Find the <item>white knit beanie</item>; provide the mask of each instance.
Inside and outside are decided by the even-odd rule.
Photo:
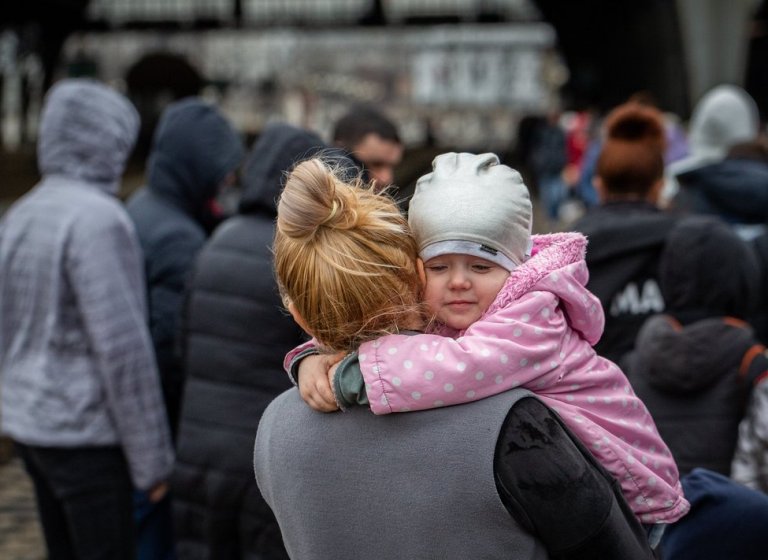
[[[519,173],[508,166],[501,165],[496,154],[447,153],[436,157],[433,162],[433,171],[419,179],[409,206],[409,223],[419,248],[420,257],[425,261],[443,254],[467,254],[485,258],[510,271],[530,257],[531,242],[532,210],[529,192]]]

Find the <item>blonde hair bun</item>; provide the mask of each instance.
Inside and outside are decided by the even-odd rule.
[[[351,186],[342,182],[331,167],[321,159],[317,158],[299,163],[292,172],[278,204],[278,228],[284,234],[292,238],[300,239],[313,237],[321,227],[329,227],[346,229],[354,226],[357,218],[355,194]]]
[[[315,338],[327,348],[337,351],[348,351],[357,348],[361,342],[398,330],[405,316],[413,316],[415,308],[420,310],[419,299],[420,284],[416,268],[417,250],[406,221],[393,200],[387,195],[376,193],[359,179],[348,182],[341,179],[343,172],[320,158],[313,158],[297,165],[289,175],[277,206],[277,224],[274,243],[275,269],[284,298],[294,305]]]

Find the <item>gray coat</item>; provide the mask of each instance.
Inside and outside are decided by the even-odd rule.
[[[67,80],[56,86],[48,96],[42,118],[38,154],[42,182],[10,208],[0,223],[0,368],[2,372],[2,428],[17,441],[29,445],[68,448],[101,445],[122,445],[135,486],[144,490],[168,476],[173,457],[151,342],[146,324],[146,302],[141,255],[134,229],[115,194],[138,128],[138,116],[126,99],[107,87],[88,80]]]
[[[311,410],[301,399],[295,388],[277,397],[266,410],[258,429],[254,450],[254,471],[261,491],[277,516],[290,557],[305,560],[411,559],[428,560],[493,559],[546,560],[550,557],[541,541],[515,521],[500,497],[493,467],[502,423],[522,392],[510,391],[468,404],[419,412],[376,416],[362,406],[343,413],[325,414]],[[566,511],[556,518],[565,519]]]

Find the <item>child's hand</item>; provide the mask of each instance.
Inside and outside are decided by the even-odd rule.
[[[334,397],[329,377],[329,370],[343,358],[344,354],[340,353],[333,355],[316,355],[308,356],[301,361],[298,372],[299,374],[298,385],[301,397],[313,409],[322,412],[331,412],[340,409]]]

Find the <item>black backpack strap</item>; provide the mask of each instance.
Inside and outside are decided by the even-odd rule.
[[[654,558],[645,530],[625,501],[619,485],[563,423],[557,414],[530,393],[514,403],[504,422],[496,448],[494,468],[499,495],[512,516],[525,528],[535,534],[545,545],[551,558],[559,560],[582,560],[598,558],[632,560]]]

